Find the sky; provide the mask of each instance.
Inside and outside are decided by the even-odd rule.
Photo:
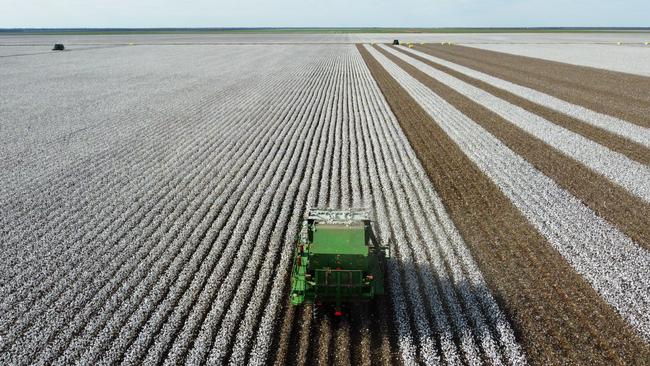
[[[0,0],[0,28],[151,27],[536,27],[559,26],[611,26],[650,27],[650,0],[599,1],[569,0],[406,0],[399,1],[379,0],[333,0],[329,1],[307,0],[239,0],[233,1],[196,0]]]

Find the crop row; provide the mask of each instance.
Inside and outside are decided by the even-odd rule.
[[[513,363],[525,362],[508,321],[497,305],[470,254],[362,58],[353,46],[314,46],[242,47],[215,57],[203,54],[211,63],[201,69],[219,84],[181,87],[180,100],[153,112],[142,109],[125,115],[107,138],[114,146],[101,145],[74,161],[63,150],[52,157],[62,163],[37,175],[13,176],[11,187],[3,192],[3,259],[0,312],[0,361],[17,364],[120,363],[239,363],[265,364],[295,346],[285,344],[297,333],[310,335],[299,351],[325,361],[353,362],[359,349],[365,361],[372,359],[370,344],[379,339],[393,339],[393,327],[383,326],[377,331],[367,314],[353,314],[351,319],[335,324],[328,319],[301,329],[306,312],[295,312],[287,333],[282,333],[286,298],[291,251],[299,222],[308,207],[371,207],[380,239],[390,244],[393,255],[388,264],[388,307],[376,321],[394,325],[396,342],[380,350],[385,358],[397,347],[403,363]],[[78,138],[96,139],[96,120]],[[42,146],[56,146],[60,141],[54,137]],[[35,150],[26,160],[38,159]],[[367,330],[356,330],[356,320]]]

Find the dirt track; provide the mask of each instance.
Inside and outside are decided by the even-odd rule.
[[[490,74],[509,81],[535,89],[604,114],[608,114],[645,127],[650,127],[650,78],[646,77],[543,60],[462,46],[447,47],[438,45],[425,45],[424,47],[435,56]]]
[[[378,63],[363,47],[358,47],[428,174],[477,261],[491,288],[514,322],[522,344],[532,362],[541,364],[592,363],[632,363],[640,357],[650,357],[648,346],[630,328],[565,261],[531,225],[503,194],[459,149],[431,118]],[[448,90],[440,90],[445,99],[452,97]],[[489,114],[475,116],[489,119]]]

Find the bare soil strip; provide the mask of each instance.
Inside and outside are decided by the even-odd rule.
[[[378,47],[377,49],[437,94],[441,96],[464,114],[479,124],[507,146],[580,200],[599,215],[612,223],[624,233],[646,249],[650,249],[650,204],[632,195],[622,187],[586,167],[579,162],[559,152],[538,139],[518,128],[502,118],[494,112],[472,101],[467,97],[427,75],[411,65]],[[451,71],[444,68],[444,72]]]
[[[432,55],[413,48],[404,48],[405,51],[415,54],[428,60],[450,68],[456,71],[472,77],[487,83],[495,87],[505,90],[530,101],[577,119],[587,124],[627,139],[650,149],[650,129],[636,124],[577,105],[535,89],[514,83],[488,74]]]
[[[398,364],[398,354],[394,346],[398,342],[394,339],[391,339],[391,335],[394,335],[394,332],[390,330],[389,318],[388,313],[391,308],[385,298],[380,298],[378,301],[370,306],[371,312],[365,316],[370,316],[368,327],[370,328],[371,335],[369,349],[370,358],[373,365],[389,365]],[[363,358],[366,359],[364,354]]]
[[[311,338],[311,349],[315,350],[315,354],[313,356],[316,364],[321,365],[325,365],[332,364],[331,353],[334,331],[329,317],[322,318],[317,326],[317,334]]]
[[[417,49],[430,54],[518,84],[538,90],[575,104],[646,127],[650,127],[650,78],[646,77],[538,59],[461,46],[424,45],[424,47],[416,46]]]
[[[353,353],[350,334],[351,330],[351,319],[338,319],[341,321],[334,321],[334,327],[333,338],[334,338],[331,359],[335,365],[351,365],[351,353]]]
[[[606,131],[578,119],[552,109],[533,102],[515,94],[454,70],[450,68],[412,53],[405,51],[403,47],[394,47],[399,51],[443,72],[453,76],[469,84],[482,89],[510,103],[518,106],[547,120],[590,139],[614,151],[620,152],[631,159],[650,166],[650,149],[623,137]]]
[[[438,125],[363,47],[358,47],[411,144],[465,241],[469,247],[493,293],[514,323],[521,343],[531,361],[536,364],[607,363],[622,364],[650,358],[650,349],[602,298],[585,282],[529,223],[521,213],[486,175],[482,173]]]
[[[350,358],[350,362],[355,365],[371,365],[370,352],[371,337],[370,328],[372,324],[370,320],[369,307],[365,304],[356,304],[351,307],[353,313],[360,314],[359,319],[350,319],[350,338],[353,343],[350,347],[351,351]]]

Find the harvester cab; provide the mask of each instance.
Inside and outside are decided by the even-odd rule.
[[[292,271],[291,300],[293,305],[308,303],[332,307],[336,316],[343,315],[343,306],[353,303],[371,301],[375,296],[384,294],[383,282],[386,258],[388,254],[387,248],[379,245],[373,232],[370,218],[367,209],[314,209],[309,211],[303,223],[297,240]]]

